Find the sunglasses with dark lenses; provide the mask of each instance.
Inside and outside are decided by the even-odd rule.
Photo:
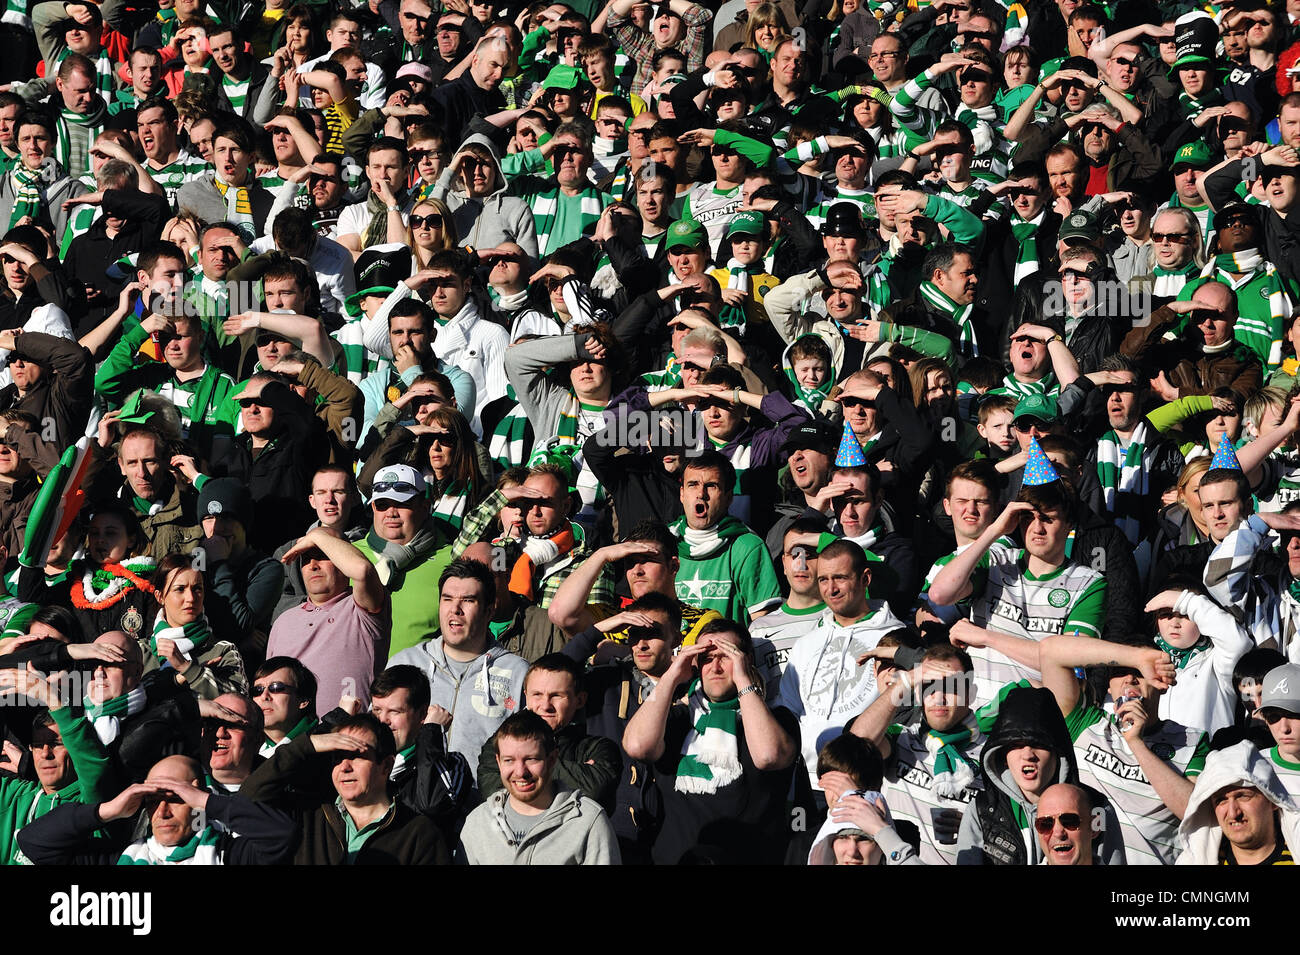
[[[277,681],[267,684],[255,684],[251,689],[251,695],[252,699],[256,699],[268,692],[274,695],[286,695],[296,691],[296,686],[282,682]]]
[[[380,482],[372,485],[372,497],[377,498],[382,495],[390,493],[395,493],[416,495],[420,493],[419,488],[408,482],[401,481],[397,482]]]
[[[1043,835],[1050,835],[1058,820],[1064,829],[1070,832],[1078,831],[1082,823],[1080,815],[1076,813],[1062,813],[1057,816],[1041,816],[1036,819],[1034,825],[1036,831]]]
[[[733,158],[738,155],[737,151],[730,147],[716,144],[711,147],[710,153],[713,157],[722,158]]]
[[[1008,190],[1008,196],[1012,199],[1037,196],[1038,191],[1034,189],[1017,187]]]
[[[645,626],[634,626],[627,629],[628,643],[634,645],[644,640],[660,640],[665,639],[663,634],[657,627]]]
[[[238,399],[238,405],[242,408],[246,409],[254,406],[265,407],[264,403],[258,398],[250,397]]]
[[[966,41],[985,40],[991,40],[996,39],[996,35],[990,32],[984,31],[969,31],[958,34],[958,39]]]
[[[704,374],[708,369],[689,361],[682,361],[681,365],[682,371],[691,371],[700,374]]]
[[[312,186],[323,183],[341,183],[342,179],[336,176],[317,174],[310,174],[309,181]]]
[[[1011,339],[1012,344],[1029,344],[1034,345],[1043,343],[1040,339],[1025,335],[1019,335],[1021,336],[1016,336]]]
[[[1255,226],[1255,221],[1247,215],[1235,215],[1223,221],[1222,224],[1216,227],[1217,231],[1223,231],[1229,228],[1235,227],[1252,228]]]
[[[1137,393],[1137,386],[1130,384],[1123,385],[1117,384],[1108,384],[1101,387],[1101,393],[1104,398],[1108,398],[1113,395],[1118,394],[1133,394]]]
[[[1133,59],[1121,57],[1115,57],[1115,61],[1118,65],[1129,68],[1136,68],[1138,65],[1137,61]]]
[[[859,407],[871,409],[876,407],[875,400],[849,396],[841,398],[839,402],[842,408],[849,409]]]
[[[570,156],[580,156],[584,152],[581,148],[574,146],[560,146],[555,150],[554,157],[557,161],[562,161]]]
[[[960,78],[961,84],[974,83],[988,83],[992,82],[992,74],[984,70],[968,69],[962,72]]]
[[[449,432],[434,432],[427,435],[431,444],[435,444],[445,448],[453,448],[457,446],[458,442],[457,436],[453,433]]]
[[[1228,117],[1220,120],[1217,126],[1219,136],[1221,139],[1234,132],[1240,131],[1245,132],[1249,130],[1249,126],[1247,122],[1237,117]]]
[[[1080,135],[1085,137],[1094,132],[1107,129],[1104,124],[1096,122],[1083,123],[1079,125]]]
[[[1204,322],[1217,321],[1223,320],[1224,317],[1222,312],[1212,309],[1194,309],[1189,313],[1190,321],[1194,324],[1199,324]]]
[[[1154,243],[1162,243],[1166,242],[1179,245],[1183,245],[1188,243],[1190,239],[1190,233],[1152,232],[1152,239]]]
[[[1259,710],[1259,717],[1270,726],[1275,724],[1284,718],[1290,718],[1294,719],[1295,715],[1279,708],[1270,706]]]
[[[1035,428],[1042,430],[1046,424],[1038,418],[1030,417],[1022,417],[1014,420],[1013,425],[1016,431],[1023,434],[1028,434]]]
[[[1088,88],[1086,84],[1080,81],[1074,80],[1069,80],[1059,85],[1064,93],[1068,93],[1073,90],[1074,91],[1085,92]]]
[[[415,229],[428,228],[443,228],[443,216],[438,213],[431,213],[423,216],[411,213],[409,220],[411,227]]]
[[[1077,281],[1089,281],[1093,275],[1090,271],[1071,268],[1062,268],[1059,273],[1062,278],[1071,277]]]

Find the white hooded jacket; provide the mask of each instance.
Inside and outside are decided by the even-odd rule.
[[[1216,865],[1223,835],[1212,802],[1213,795],[1228,786],[1243,785],[1256,787],[1279,809],[1282,835],[1293,856],[1300,856],[1300,810],[1278,778],[1266,756],[1248,741],[1242,741],[1229,748],[1210,754],[1189,798],[1186,811],[1178,831],[1178,839],[1182,851],[1176,865]]]

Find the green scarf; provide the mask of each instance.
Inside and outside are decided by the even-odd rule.
[[[160,637],[173,640],[179,653],[188,660],[193,660],[195,653],[202,650],[212,636],[206,615],[182,627],[173,627],[168,624],[161,609],[156,618],[154,629],[150,639],[150,650],[158,656],[157,642]]]
[[[1141,518],[1143,501],[1148,492],[1148,478],[1143,462],[1146,441],[1150,436],[1148,424],[1144,419],[1138,425],[1121,457],[1121,442],[1115,430],[1108,431],[1099,441],[1097,456],[1097,473],[1103,490],[1105,507],[1108,513],[1114,515],[1115,523],[1124,533],[1131,545],[1137,545],[1141,536]]]
[[[1012,231],[1018,245],[1018,254],[1013,277],[1013,287],[1019,287],[1021,283],[1037,272],[1039,268],[1037,253],[1036,235],[1045,215],[1045,211],[1039,213],[1035,220],[1025,220],[1013,211],[1011,219]]]
[[[1195,276],[1198,272],[1198,268],[1193,259],[1179,269],[1166,269],[1156,264],[1153,269],[1154,280],[1152,294],[1157,297],[1166,298],[1177,297],[1189,279]]]
[[[1164,638],[1157,635],[1156,640],[1157,647],[1169,655],[1174,663],[1176,670],[1183,670],[1191,660],[1199,654],[1212,647],[1212,640],[1207,636],[1203,634],[1194,646],[1183,649],[1175,648],[1164,640]]]
[[[286,744],[296,739],[314,727],[317,721],[314,716],[308,715],[301,718],[288,732],[278,744],[266,738],[259,750],[259,755],[268,759],[274,752],[278,745]]]
[[[973,714],[969,714],[959,729],[945,733],[928,730],[925,739],[926,747],[934,757],[932,790],[938,795],[956,799],[975,778],[974,765],[961,749],[975,742],[980,734]]]
[[[123,718],[135,715],[143,711],[147,702],[147,693],[141,685],[128,692],[100,703],[93,703],[88,695],[83,698],[86,719],[90,721],[102,744],[108,747],[120,734],[120,723]]]
[[[724,546],[728,546],[731,541],[750,531],[746,524],[729,515],[725,515],[717,524],[710,528],[699,530],[690,528],[684,516],[669,527],[679,539],[678,559],[704,560],[715,554]]]
[[[57,126],[56,161],[74,178],[91,171],[89,151],[95,139],[104,128],[108,108],[102,99],[95,99],[92,113],[83,115],[64,108],[61,112]],[[75,137],[72,131],[74,127],[79,131]]]
[[[692,729],[684,741],[677,767],[674,788],[678,793],[713,794],[739,778],[743,772],[738,753],[739,701],[737,697],[722,701],[710,701],[703,691],[700,679],[695,679],[687,691]]]
[[[979,353],[971,317],[973,310],[973,303],[964,306],[960,306],[930,281],[923,281],[917,290],[928,306],[950,318],[959,327],[959,351],[968,356],[977,357]]]
[[[180,864],[215,865],[221,862],[217,846],[221,838],[221,833],[211,826],[207,826],[200,832],[195,834],[187,843],[174,847],[164,847],[152,837],[142,842],[136,843],[127,848],[119,859],[116,865],[149,865]]]
[[[23,217],[30,216],[33,221],[37,220],[41,214],[43,203],[43,196],[38,184],[41,179],[41,170],[30,170],[20,162],[13,167],[10,174],[14,187],[15,199],[8,228],[13,229]]]
[[[410,761],[416,750],[418,743],[414,743],[399,751],[396,755],[393,768],[390,773],[389,780],[395,780],[405,770],[406,764]]]
[[[1052,372],[1047,372],[1041,379],[1035,382],[1022,382],[1015,378],[1013,374],[1005,376],[1002,385],[998,388],[990,390],[989,394],[1008,394],[1020,399],[1033,395],[1041,395],[1045,396],[1060,392],[1059,386]]]
[[[762,262],[747,266],[732,257],[727,264],[728,274],[726,288],[739,290],[749,296],[751,292],[751,276],[764,272]],[[744,305],[730,305],[724,303],[721,307],[719,317],[722,328],[738,336],[744,336],[747,325],[747,315]]]
[[[828,374],[822,383],[812,388],[806,388],[800,384],[795,374],[792,363],[787,358],[784,364],[783,371],[794,392],[796,404],[800,405],[813,414],[818,414],[834,383],[835,376],[835,369],[828,369]],[[809,334],[800,338],[816,338],[820,341],[820,336]]]

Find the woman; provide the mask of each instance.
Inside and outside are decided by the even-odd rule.
[[[1165,494],[1166,505],[1157,515],[1157,530],[1153,542],[1153,567],[1158,566],[1160,556],[1176,547],[1196,544],[1210,540],[1208,524],[1204,516],[1197,489],[1203,476],[1209,470],[1210,458],[1206,456],[1193,459],[1184,466],[1174,487]]]
[[[458,244],[454,221],[446,205],[439,199],[426,199],[415,204],[400,234],[394,234],[396,222],[390,221],[389,241],[405,245],[414,251],[414,270],[418,271],[426,267],[433,255],[439,252],[456,248]]]
[[[158,609],[149,637],[140,638],[145,659],[144,673],[160,669],[164,663],[172,667],[201,699],[213,699],[225,693],[247,694],[248,683],[241,654],[232,642],[217,639],[211,630],[204,609],[206,590],[203,573],[194,568],[189,554],[169,554],[160,562],[151,580]]]
[[[73,561],[68,578],[70,585],[69,600],[84,631],[95,635],[119,629],[136,639],[149,632],[150,619],[155,616],[155,591],[150,579],[156,568],[156,562],[148,554],[148,541],[134,512],[115,503],[99,508],[92,514],[85,538],[85,558]]]
[[[744,46],[756,50],[763,56],[764,60],[770,64],[775,53],[777,44],[790,33],[790,26],[784,14],[775,3],[762,3],[750,15],[747,23]]]

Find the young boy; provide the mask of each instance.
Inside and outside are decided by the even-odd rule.
[[[815,415],[821,411],[837,375],[837,364],[834,360],[831,346],[818,334],[810,333],[800,337],[787,348],[783,357],[784,374],[792,386],[794,403]]]
[[[980,402],[977,431],[989,446],[981,455],[995,462],[1017,452],[1019,447],[1012,428],[1017,400],[1013,395],[996,395],[987,397]]]
[[[607,95],[600,103],[596,110],[596,134],[593,140],[593,154],[592,173],[598,182],[613,172],[621,160],[628,155],[628,141],[627,124],[632,115],[632,107],[628,100],[619,95]]]
[[[741,210],[732,216],[720,246],[718,260],[727,264],[710,272],[722,288],[723,306],[719,316],[721,328],[737,336],[745,335],[749,323],[766,324],[770,321],[762,302],[766,294],[781,281],[765,271],[765,258],[769,241],[766,217],[761,211]]]

